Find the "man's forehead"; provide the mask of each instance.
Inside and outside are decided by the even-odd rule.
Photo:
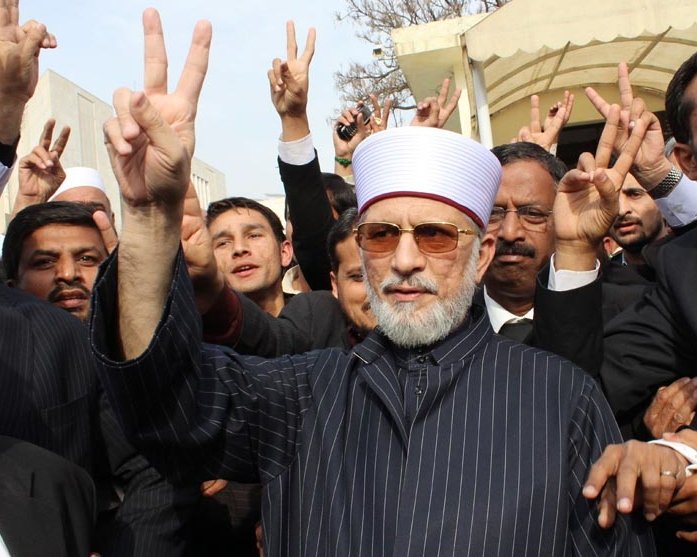
[[[103,206],[105,210],[111,205],[105,192],[93,186],[86,185],[84,186],[78,186],[62,192],[54,197],[51,201],[61,201],[97,203]]]
[[[337,243],[336,250],[337,259],[340,267],[342,268],[347,268],[352,266],[356,266],[360,268],[360,257],[358,245],[353,234]]]
[[[497,203],[504,196],[524,197],[528,199],[539,198],[542,203],[553,200],[556,195],[556,183],[553,176],[545,166],[535,160],[521,159],[502,166],[502,178],[497,195]]]
[[[209,224],[209,228],[216,228],[232,226],[262,227],[271,231],[271,226],[266,217],[261,213],[255,209],[239,207],[241,208],[231,208],[216,216],[214,220]]]
[[[22,244],[23,251],[27,250],[56,249],[63,247],[69,247],[78,245],[82,248],[88,248],[92,247],[105,252],[105,248],[102,237],[97,229],[89,226],[75,224],[57,223],[53,223],[41,227],[35,230],[25,238]]]

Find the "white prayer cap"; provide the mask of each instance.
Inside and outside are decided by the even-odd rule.
[[[106,189],[103,181],[97,170],[87,167],[74,167],[65,169],[66,177],[64,181],[56,191],[48,200],[51,201],[61,194],[71,189],[79,187],[93,187],[105,193],[106,195]]]
[[[389,197],[412,196],[434,199],[450,205],[465,213],[483,229],[487,226],[502,174],[501,166],[496,157],[482,145],[457,133],[435,128],[411,126],[389,129],[372,135],[361,143],[355,151],[352,159],[359,215],[375,202]]]

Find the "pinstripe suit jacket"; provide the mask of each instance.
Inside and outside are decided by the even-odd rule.
[[[332,348],[268,361],[200,344],[200,327],[189,282],[180,258],[167,308],[151,346],[136,361],[116,362],[110,333],[116,316],[116,259],[112,257],[95,289],[96,296],[91,333],[104,384],[129,435],[172,476],[198,475],[251,481],[260,479],[264,487],[262,511],[268,556],[395,556],[529,556],[654,555],[652,536],[641,519],[623,519],[609,532],[596,526],[596,508],[580,494],[589,466],[607,444],[621,439],[607,404],[592,379],[560,357],[496,336],[481,308],[469,323],[427,350],[398,353],[385,338],[374,332],[351,351]]]
[[[161,477],[143,456],[138,454],[126,440],[98,383],[84,325],[67,313],[20,291],[0,285],[0,366],[0,434],[28,441],[56,453],[86,469],[94,478],[100,492],[100,507],[105,508],[115,487],[124,494],[124,500],[113,518],[100,524],[96,549],[106,556],[166,556],[182,554],[184,549],[182,528],[187,509],[196,499],[194,488],[175,488]]]

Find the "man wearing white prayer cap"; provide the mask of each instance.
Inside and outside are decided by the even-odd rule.
[[[49,201],[62,201],[96,203],[104,207],[105,212],[109,215],[113,224],[114,216],[110,202],[106,194],[106,188],[103,180],[97,170],[89,167],[74,167],[65,169],[66,178],[56,191],[49,199]]]
[[[583,497],[582,488],[590,466],[608,444],[622,439],[597,383],[565,359],[494,334],[483,307],[471,303],[473,291],[493,256],[494,239],[484,233],[502,173],[497,159],[483,146],[452,132],[428,128],[400,128],[373,134],[357,148],[352,159],[360,214],[356,234],[377,329],[352,349],[328,349],[272,360],[239,355],[201,344],[195,304],[176,242],[137,242],[144,235],[167,239],[165,223],[181,213],[186,175],[173,179],[142,160],[134,171],[151,179],[147,198],[124,197],[123,203],[147,207],[135,225],[126,220],[117,259],[106,263],[97,287],[91,333],[104,384],[125,429],[165,473],[177,478],[198,470],[200,478],[262,479],[264,548],[268,556],[489,556],[654,555],[651,534],[639,517],[623,515],[612,529],[603,530],[596,523],[596,508]],[[116,323],[127,324],[130,334]]]

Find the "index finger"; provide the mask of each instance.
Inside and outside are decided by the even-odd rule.
[[[565,117],[566,120],[564,124],[569,120],[573,109],[575,97],[575,95],[567,91],[565,93],[565,100],[564,107],[566,112]]]
[[[619,124],[620,108],[617,104],[612,104],[608,112],[606,118],[606,122],[599,140],[596,152],[596,164],[598,168],[608,168]]]
[[[562,104],[557,110],[554,116],[552,117],[544,131],[550,138],[558,136],[565,124],[568,119],[567,112],[566,113],[567,108],[565,104]]]
[[[212,34],[212,27],[209,21],[202,20],[197,22],[193,34],[192,41],[186,61],[176,89],[177,94],[181,94],[191,103],[196,106],[198,102],[205,78],[207,72]]]
[[[606,448],[601,456],[592,466],[582,492],[584,497],[588,499],[596,499],[607,485],[609,480],[616,475],[620,461],[624,451],[622,445],[611,445]]]
[[[0,0],[0,26],[18,25],[18,0]]]
[[[530,99],[530,131],[533,133],[538,133],[542,131],[541,128],[539,108],[539,95],[532,95]]]
[[[596,110],[604,117],[606,118],[608,112],[610,108],[610,104],[598,93],[591,87],[585,87],[585,93],[587,97]]]
[[[50,147],[53,132],[56,122],[56,120],[50,117],[46,122],[43,128],[39,143],[39,145],[48,151]]]
[[[460,98],[462,90],[458,88],[456,88],[453,93],[452,97],[448,103],[441,111],[439,122],[439,126],[443,127],[449,118],[456,108]]]
[[[442,108],[446,102],[450,84],[450,78],[445,78],[442,83],[438,97],[438,103]]]
[[[161,21],[158,11],[152,8],[148,8],[143,13],[144,47],[144,91],[148,94],[166,94],[167,90],[167,70],[168,64]]]
[[[378,99],[376,95],[371,93],[370,95],[369,93],[369,99],[372,105],[374,115],[379,118],[382,117],[382,110],[378,101]]]
[[[620,101],[623,109],[628,109],[632,106],[633,96],[629,75],[628,65],[624,62],[621,62],[618,66],[618,84],[620,95]]]
[[[647,128],[653,114],[646,111],[635,123],[634,127],[628,141],[625,144],[621,151],[613,168],[620,174],[623,181],[633,164],[637,154],[645,136]]]

